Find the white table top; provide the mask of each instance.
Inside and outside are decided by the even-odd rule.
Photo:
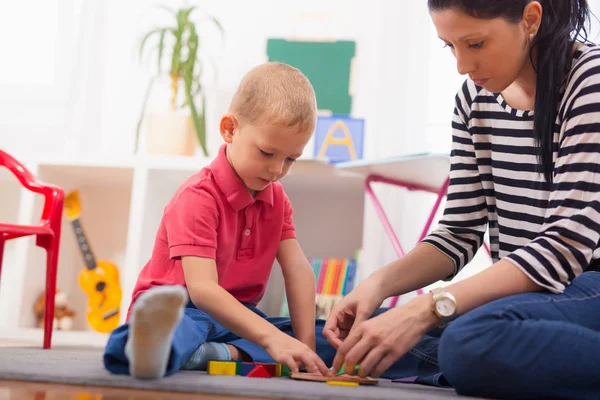
[[[361,160],[345,162],[336,164],[336,168],[347,172],[359,174],[366,178],[370,175],[378,175],[383,177],[430,188],[435,191],[442,186],[448,177],[450,170],[450,158],[448,154],[432,153],[422,153],[401,156],[397,156],[372,160]]]

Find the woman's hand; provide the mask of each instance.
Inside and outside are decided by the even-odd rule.
[[[331,375],[330,371],[320,357],[306,344],[282,332],[278,332],[278,334],[269,337],[268,344],[264,346],[265,351],[278,363],[288,365],[293,372],[299,372],[300,368],[304,367],[307,371],[315,373],[320,373],[325,376]]]
[[[384,299],[380,297],[381,293],[379,286],[373,279],[369,278],[360,284],[333,307],[327,319],[323,329],[323,335],[331,345],[337,349],[349,334],[353,327],[368,319],[382,303]]]
[[[345,371],[354,371],[356,365],[361,365],[357,373],[362,377],[370,376],[379,377],[397,360],[416,345],[422,337],[439,322],[435,314],[431,311],[432,299],[430,295],[423,295],[400,307],[388,311],[367,321],[361,322],[353,328],[348,336],[339,347],[332,366],[332,372],[337,373],[344,364]]]

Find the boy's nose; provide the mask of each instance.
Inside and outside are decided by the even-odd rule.
[[[281,174],[281,173],[283,169],[283,163],[277,162],[274,162],[270,163],[268,170],[270,174],[277,175]]]

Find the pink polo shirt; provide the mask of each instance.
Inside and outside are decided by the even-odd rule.
[[[151,257],[140,273],[133,292],[132,304],[140,294],[151,287],[163,285],[185,285],[181,256],[192,256],[212,258],[216,261],[219,284],[241,302],[257,304],[263,296],[272,268],[280,242],[285,239],[296,238],[292,215],[293,209],[280,183],[273,183],[253,197],[227,161],[224,144],[211,164],[189,178],[182,184],[164,210]]]

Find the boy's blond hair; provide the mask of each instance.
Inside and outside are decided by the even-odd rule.
[[[275,62],[270,62],[258,66],[249,71],[242,79],[237,90],[234,95],[229,110],[239,119],[252,124],[265,123],[283,124],[287,126],[299,125],[303,131],[314,131],[316,123],[316,98],[314,90],[309,80],[299,69],[286,64]]]

